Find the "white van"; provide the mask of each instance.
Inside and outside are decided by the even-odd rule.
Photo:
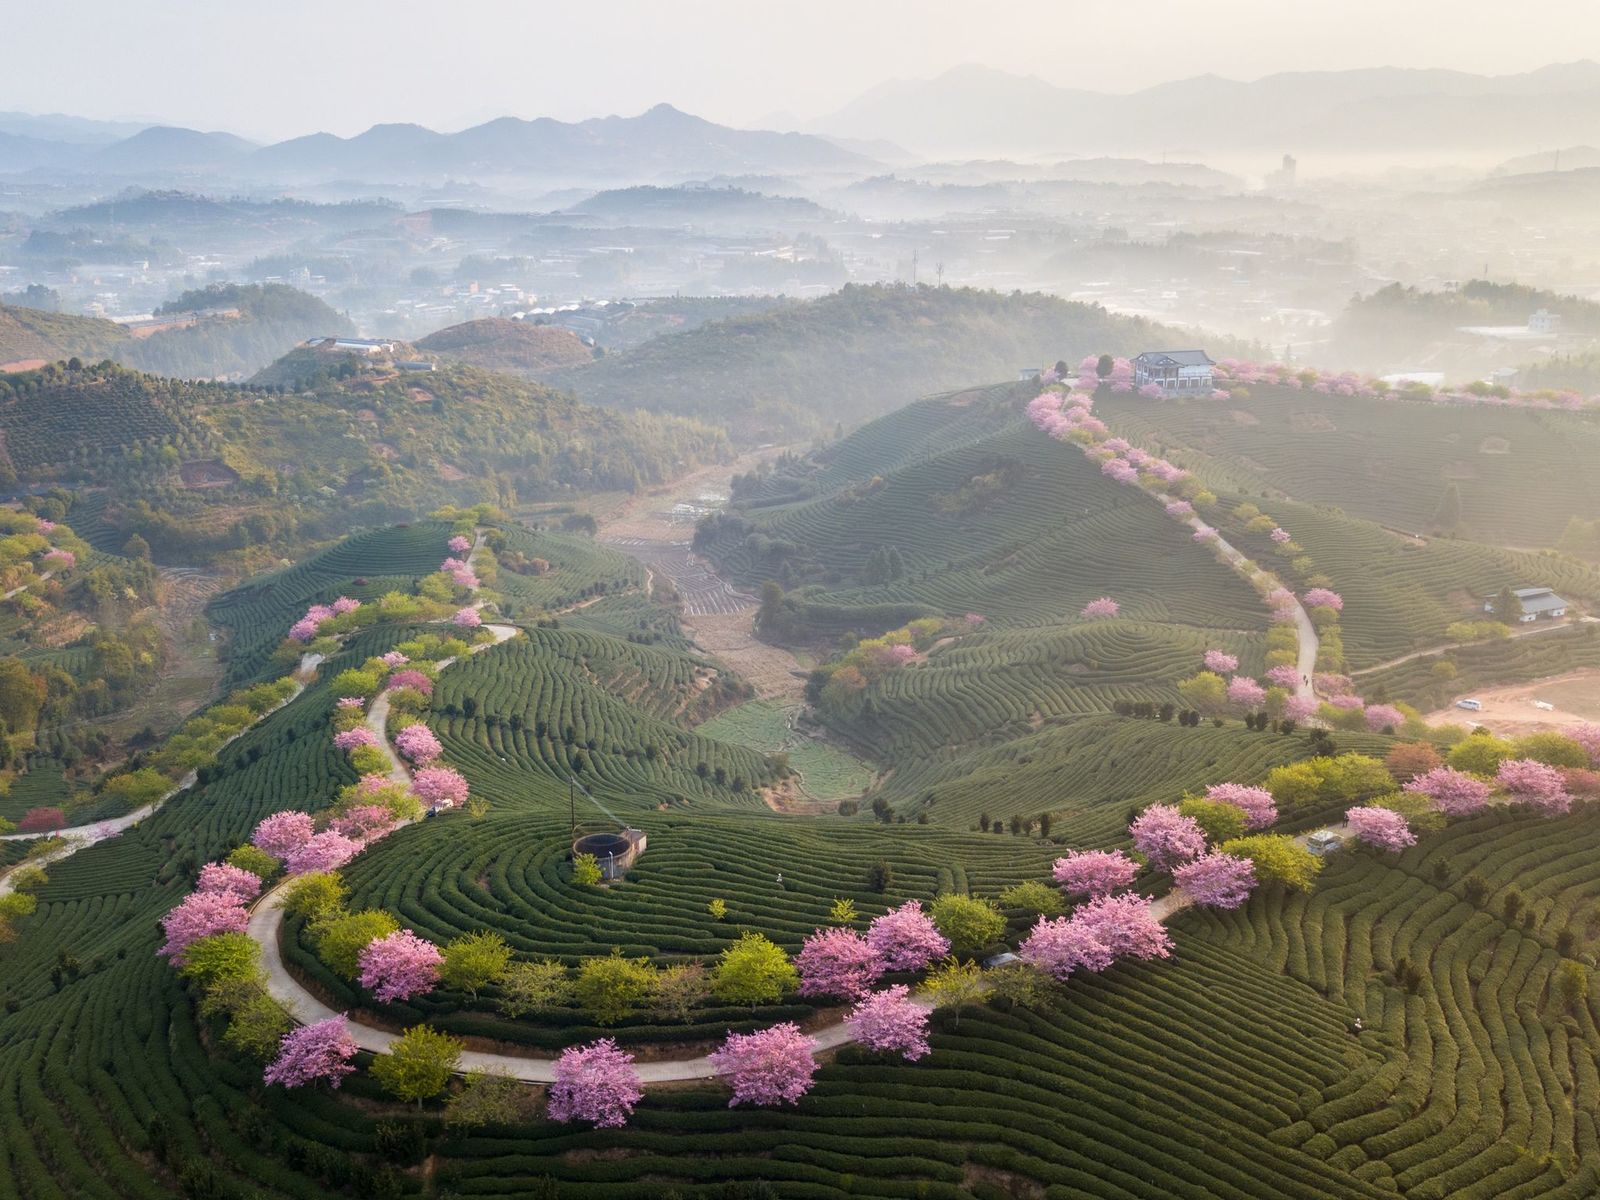
[[[1467,710],[1474,711],[1481,711],[1482,707],[1481,701],[1475,698],[1467,698],[1456,701],[1456,707]]]

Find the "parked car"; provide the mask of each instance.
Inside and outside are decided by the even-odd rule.
[[[1467,698],[1456,701],[1456,707],[1467,710],[1474,711],[1480,711],[1482,708],[1482,702],[1475,698]]]

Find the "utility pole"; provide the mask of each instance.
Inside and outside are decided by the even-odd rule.
[[[911,282],[913,286],[916,286],[918,279],[918,251],[914,248],[913,253],[911,276]]]
[[[936,269],[937,285],[942,287],[944,268],[942,261],[936,262]]]

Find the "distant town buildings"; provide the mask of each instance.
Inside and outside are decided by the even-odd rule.
[[[1528,322],[1528,327],[1531,332],[1539,334],[1554,334],[1560,332],[1561,318],[1559,314],[1550,312],[1542,307],[1530,315]]]
[[[1265,187],[1270,190],[1289,190],[1295,188],[1297,173],[1297,161],[1292,155],[1285,153],[1282,157],[1280,168],[1267,174],[1264,180]]]
[[[314,337],[303,344],[308,348],[330,351],[348,351],[373,356],[384,353],[392,353],[396,344],[391,341],[345,337]]]
[[[1214,363],[1202,349],[1142,352],[1133,361],[1135,386],[1154,384],[1173,394],[1207,391],[1212,389]]]

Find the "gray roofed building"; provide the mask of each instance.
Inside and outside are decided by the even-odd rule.
[[[1512,594],[1518,602],[1521,610],[1520,622],[1530,623],[1542,618],[1557,618],[1565,616],[1570,604],[1548,587],[1530,587],[1513,590]],[[1485,598],[1484,612],[1495,613],[1499,596],[1489,596]]]
[[[1202,349],[1150,351],[1141,353],[1133,360],[1135,385],[1141,387],[1154,384],[1173,394],[1194,393],[1211,390],[1213,383],[1213,368],[1215,364]]]

